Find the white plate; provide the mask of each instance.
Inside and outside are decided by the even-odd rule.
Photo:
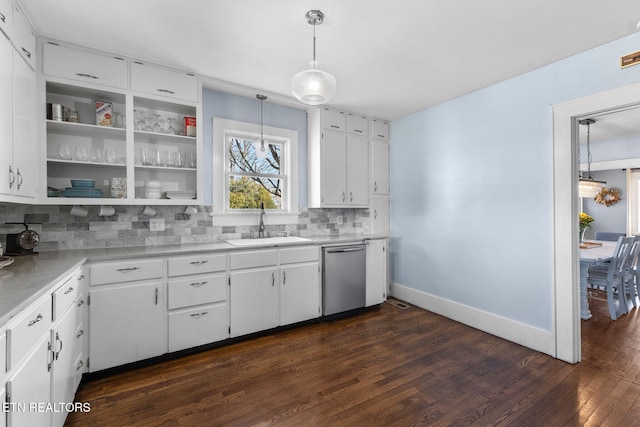
[[[171,199],[191,199],[195,198],[196,194],[195,192],[191,191],[166,191],[165,194],[166,198]]]

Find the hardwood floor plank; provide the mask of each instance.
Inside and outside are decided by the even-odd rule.
[[[84,382],[77,393],[76,401],[91,402],[91,412],[70,414],[66,426],[106,425],[157,426],[253,426],[270,425],[293,426],[424,426],[472,425],[512,426],[633,425],[640,416],[640,316],[634,312],[613,322],[608,317],[606,302],[593,301],[594,322],[583,322],[583,363],[571,365],[414,307],[403,310],[390,304],[352,317],[279,331],[249,340]]]

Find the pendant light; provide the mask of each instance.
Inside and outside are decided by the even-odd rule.
[[[257,94],[256,97],[260,102],[260,139],[256,143],[255,151],[257,159],[262,159],[266,158],[267,154],[267,149],[265,145],[264,137],[263,132],[263,101],[267,99],[267,96],[259,94]]]
[[[309,10],[305,16],[308,24],[313,25],[313,60],[310,64],[310,68],[296,74],[292,79],[292,94],[298,99],[304,103],[310,105],[318,105],[323,104],[332,99],[336,92],[336,80],[334,76],[317,68],[319,63],[316,59],[316,40],[315,27],[323,22],[324,16],[322,12],[318,10]]]
[[[595,119],[584,119],[577,122],[581,125],[587,125],[587,164],[588,168],[586,177],[581,177],[579,180],[579,186],[578,190],[580,198],[595,197],[603,189],[607,182],[594,180],[591,174],[591,161],[592,159],[590,149],[590,125],[595,123]]]

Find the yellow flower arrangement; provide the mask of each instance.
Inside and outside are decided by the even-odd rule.
[[[583,212],[582,211],[579,215],[579,221],[580,235],[583,235],[582,234],[586,228],[590,228],[592,223],[595,221],[593,217]]]

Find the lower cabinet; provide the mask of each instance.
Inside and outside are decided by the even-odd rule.
[[[54,363],[52,363],[51,390],[51,401],[54,403],[68,403],[73,402],[76,388],[76,369],[75,365],[78,352],[76,335],[77,315],[77,311],[74,306],[72,309],[68,310],[54,326],[51,332],[52,354]],[[57,410],[52,412],[52,427],[63,426],[67,415],[66,411]]]
[[[198,346],[226,339],[229,335],[228,330],[228,314],[226,302],[223,302],[214,304],[199,306],[195,308],[176,310],[168,314],[168,333],[169,351],[171,352]]]
[[[145,359],[166,353],[164,297],[165,293],[162,280],[140,283],[134,282],[94,287],[90,289],[90,304],[89,309],[91,330],[89,335],[90,371],[96,371]]]
[[[12,427],[47,427],[51,425],[51,412],[45,410],[44,406],[38,407],[38,405],[45,405],[51,401],[51,356],[51,345],[48,334],[44,339],[40,340],[35,348],[27,357],[24,362],[15,369],[8,379],[6,386],[8,410],[7,415],[8,425]]]
[[[365,305],[370,306],[382,303],[386,300],[388,280],[387,271],[388,254],[387,245],[387,239],[366,240],[366,288]]]
[[[275,266],[268,268],[261,268],[243,271],[235,271],[230,273],[230,337],[235,337],[273,328],[278,326],[278,270]]]
[[[293,264],[285,266],[281,266],[280,275],[280,324],[285,325],[299,322],[319,317],[321,313],[320,306],[320,279],[319,266],[318,262],[313,262],[302,264]]]

